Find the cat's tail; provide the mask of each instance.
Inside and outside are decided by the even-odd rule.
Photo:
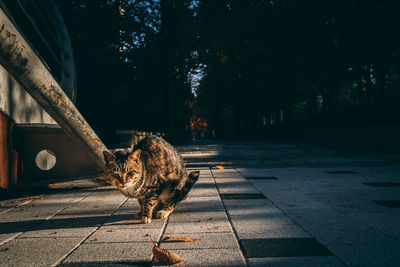
[[[190,190],[197,181],[199,177],[200,172],[198,171],[194,171],[190,173],[189,174],[185,184],[182,189],[176,192],[175,198],[177,202],[178,202],[184,199]]]

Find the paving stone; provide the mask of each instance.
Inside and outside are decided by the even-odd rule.
[[[248,258],[247,261],[249,267],[262,267],[266,266],[277,267],[300,267],[319,266],[334,267],[347,266],[337,258],[333,256],[314,256],[312,257],[284,257],[262,258]]]
[[[396,212],[396,209],[391,209],[387,212],[371,213],[352,213],[348,215],[354,218],[362,223],[367,225],[390,236],[397,237],[395,238],[400,239],[400,213]]]
[[[239,167],[241,168],[237,168],[237,171],[241,173],[244,177],[254,177],[273,176],[277,176],[279,170],[274,170],[270,168],[257,168]]]
[[[114,212],[115,215],[126,214],[131,214],[132,216],[136,213],[140,211],[140,206],[137,200],[137,199],[128,198],[127,201],[122,204],[123,205],[119,207],[117,211]]]
[[[394,239],[370,227],[362,225],[358,227],[352,225],[348,227],[340,229],[341,228],[329,229],[327,234],[320,230],[313,231],[313,236],[327,246],[338,246],[348,244],[355,245],[362,245],[369,244],[373,243],[377,245],[380,244],[384,246],[383,243],[388,245],[392,243],[395,244],[400,245],[400,243]]]
[[[187,196],[188,198],[191,197],[208,197],[206,196],[214,197],[218,196],[218,191],[215,187],[214,185],[206,185],[208,186],[197,187],[192,189]]]
[[[17,231],[10,233],[4,233],[0,234],[0,246],[5,243],[9,241],[23,233],[24,232],[20,232]]]
[[[215,196],[216,197],[189,197],[187,198],[183,201],[177,204],[176,208],[174,209],[177,211],[203,211],[220,210],[224,210],[222,203],[219,197]]]
[[[226,213],[223,211],[190,211],[186,212],[174,211],[169,217],[169,223],[180,222],[191,222],[212,221],[226,221],[227,219]]]
[[[394,200],[373,200],[374,203],[378,204],[387,208],[400,208],[400,200],[396,200],[398,199]]]
[[[202,179],[197,182],[188,193],[187,197],[199,197],[214,196],[218,196],[218,192],[216,188],[215,184],[212,178],[207,178],[209,179]]]
[[[102,263],[104,264],[112,262],[142,262],[151,261],[152,257],[152,252],[153,244],[150,242],[122,242],[118,243],[96,243],[82,244],[75,250],[65,259],[63,263],[78,263],[82,262],[89,263]]]
[[[246,181],[247,182],[227,182],[221,183],[217,180],[216,179],[218,189],[220,193],[225,194],[256,194],[260,192],[258,190],[254,188],[254,186]]]
[[[214,179],[222,181],[222,180],[227,179],[237,179],[238,183],[240,181],[246,181],[246,179],[239,173],[235,171],[225,172],[217,172],[213,171],[213,175],[212,176]]]
[[[313,256],[328,256],[332,255],[331,252],[322,245],[315,239],[311,238],[273,238],[268,239],[243,239],[239,240],[240,245],[244,253],[245,257],[249,258],[272,257],[290,257]]]
[[[246,176],[245,178],[249,180],[276,180],[279,179],[275,176]]]
[[[208,220],[206,221],[195,222],[173,223],[171,222],[167,224],[165,231],[166,234],[176,234],[180,233],[184,234],[203,233],[228,232],[231,232],[231,227],[227,220]]]
[[[325,209],[309,209],[305,208],[301,209],[291,209],[286,211],[288,216],[297,223],[314,235],[320,235],[329,236],[335,233],[332,231],[335,230],[341,231],[344,229],[366,228],[367,226],[359,223],[358,221],[334,209],[326,207]]]
[[[242,257],[239,249],[192,249],[188,250],[170,250],[178,255],[186,261],[180,266],[193,266],[197,267],[199,266],[216,267],[220,266],[222,267],[231,266],[235,267],[237,266],[241,266],[245,267],[246,265],[245,261]],[[156,263],[152,266],[164,266],[164,265]]]
[[[40,225],[35,229],[29,230],[21,235],[19,237],[27,238],[31,238],[35,237],[39,238],[43,238],[66,237],[85,237],[95,230],[98,226],[86,227],[82,227],[78,226],[72,227],[71,225],[68,229],[66,225],[62,227],[53,225],[53,224],[48,222],[44,222],[44,223]]]
[[[268,199],[224,199],[223,202],[225,207],[229,208],[233,207],[242,208],[250,208],[258,206],[259,207],[271,206],[274,204]]]
[[[239,247],[235,237],[233,233],[206,233],[202,234],[164,234],[163,238],[167,236],[180,237],[187,237],[199,239],[194,242],[173,242],[161,241],[160,246],[161,247],[168,250],[185,249],[227,249],[229,248],[238,249]]]
[[[249,184],[247,180],[247,179],[243,178],[245,177],[240,176],[236,177],[232,177],[228,175],[227,176],[221,177],[216,177],[214,178],[216,183],[219,185],[222,184],[229,184],[227,185],[236,184],[242,185],[245,184]]]
[[[396,182],[363,182],[362,184],[373,187],[400,187],[400,183]]]
[[[220,194],[221,199],[225,200],[226,199],[266,199],[266,198],[263,194],[259,193],[244,193],[242,194]]]
[[[298,237],[296,238],[305,237],[310,237],[310,234],[305,231],[291,220],[285,216],[280,215],[273,217],[269,217],[253,215],[254,216],[231,216],[231,221],[236,232],[239,238],[243,239],[260,238],[279,238]]]
[[[109,217],[102,225],[100,229],[110,230],[117,229],[159,229],[163,228],[167,220],[168,219],[153,219],[151,223],[145,224],[141,223],[138,219],[133,219],[133,214],[117,214],[119,215],[114,214],[114,215]]]
[[[82,216],[97,215],[110,214],[120,205],[126,200],[126,197],[122,195],[118,190],[114,190],[107,192],[95,192],[78,203],[66,209],[59,213],[59,215],[68,216]]]
[[[62,257],[71,251],[82,239],[81,237],[56,237],[52,238],[18,238],[14,239],[2,246],[0,246],[0,266],[52,266]]]
[[[143,262],[137,261],[112,261],[92,262],[85,262],[79,261],[81,262],[77,262],[63,263],[56,266],[65,267],[82,267],[80,266],[87,267],[102,267],[106,266],[119,267],[133,266],[134,267],[148,267],[152,266],[152,262],[150,261],[141,261]]]
[[[331,174],[356,174],[356,172],[349,170],[332,170],[330,171],[326,171],[326,173]]]
[[[4,208],[0,207],[0,215],[9,211],[13,209],[14,208]]]
[[[35,221],[45,219],[54,215],[75,202],[79,201],[83,197],[84,197],[90,193],[86,193],[76,194],[72,197],[64,194],[49,195],[34,201],[22,206],[20,206],[6,213],[0,215],[0,223],[7,222],[20,222],[22,221],[26,223],[30,221]]]
[[[337,256],[342,259],[349,266],[383,266],[396,267],[400,265],[400,246],[397,242],[393,244],[392,242],[388,243],[374,242],[368,244],[362,243],[340,243],[333,244],[327,247]]]
[[[276,214],[282,214],[281,210],[280,210],[273,205],[268,203],[263,206],[244,206],[246,207],[238,206],[229,206],[227,207],[227,211],[230,216],[251,216],[262,217],[262,216],[267,218],[276,216]]]
[[[92,234],[84,243],[96,243],[94,244],[103,243],[119,243],[140,242],[150,242],[149,234],[152,236],[153,240],[157,240],[160,238],[163,229],[99,229]]]

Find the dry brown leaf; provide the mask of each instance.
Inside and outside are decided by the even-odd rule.
[[[199,239],[187,237],[177,237],[167,236],[163,238],[162,241],[171,242],[194,242],[198,240]]]
[[[49,187],[52,188],[57,186],[57,184],[55,183],[53,184],[49,184]]]
[[[163,264],[169,265],[180,264],[184,262],[185,261],[176,254],[167,250],[161,248],[157,246],[157,245],[153,240],[150,234],[147,236],[149,236],[154,246],[152,252],[155,258],[155,260]]]
[[[219,169],[219,170],[223,170],[225,168],[223,166],[219,165],[215,167]]]

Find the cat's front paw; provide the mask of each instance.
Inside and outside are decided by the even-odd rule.
[[[142,217],[141,218],[141,223],[147,224],[151,222],[152,221],[151,218],[147,217],[148,216],[144,216]]]

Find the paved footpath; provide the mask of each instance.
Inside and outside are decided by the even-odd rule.
[[[201,170],[200,179],[188,196],[168,219],[156,220],[149,224],[140,224],[131,221],[133,213],[140,210],[136,200],[128,199],[111,187],[98,185],[85,180],[56,184],[46,191],[34,192],[30,195],[6,199],[0,202],[0,266],[161,266],[152,259],[152,244],[146,235],[151,234],[161,247],[177,253],[185,260],[184,266],[400,266],[400,162],[398,156],[358,155],[347,155],[303,144],[281,144],[262,142],[199,142],[195,144],[177,147],[188,163],[189,170]],[[159,242],[165,236],[198,238],[197,242],[181,243]]]

